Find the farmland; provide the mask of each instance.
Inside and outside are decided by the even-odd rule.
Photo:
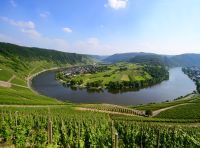
[[[83,87],[89,89],[101,89],[105,88],[110,90],[137,89],[135,90],[142,88],[150,86],[158,83],[164,80],[168,79],[169,75],[167,70],[163,67],[161,65],[155,66],[125,63],[115,63],[117,64],[110,65],[106,65],[100,66],[102,65],[94,66],[87,66],[77,67],[73,69],[72,68],[68,70],[57,73],[57,79],[59,80],[67,86],[78,87]],[[79,70],[84,72],[81,73],[76,73],[77,69],[81,69]],[[86,70],[89,69],[91,70]]]

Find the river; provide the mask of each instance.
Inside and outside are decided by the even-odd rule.
[[[168,100],[172,100],[180,96],[183,96],[197,89],[194,83],[188,76],[183,73],[180,67],[176,67],[178,68],[173,68],[169,70],[169,80],[164,81],[159,84],[155,85],[151,87],[145,88],[138,91],[134,91],[119,93],[116,94],[110,93],[106,90],[102,92],[89,92],[85,89],[79,90],[73,90],[69,88],[63,87],[59,82],[55,80],[55,71],[49,71],[42,73],[39,75],[33,78],[32,83],[32,88],[40,94],[43,95],[59,99],[59,100],[66,101],[66,100],[79,103],[105,103],[125,105],[130,105],[145,104],[153,102],[160,102]]]

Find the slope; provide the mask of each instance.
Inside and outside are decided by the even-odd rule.
[[[25,47],[7,43],[0,43],[0,100],[0,104],[59,104],[62,103],[54,99],[42,96],[36,93],[29,88],[28,81],[29,78],[36,73],[45,70],[55,67],[63,67],[72,65],[77,64],[85,64],[93,62],[89,56],[72,53],[68,53],[45,49]],[[1,85],[2,84],[8,84],[6,85]]]

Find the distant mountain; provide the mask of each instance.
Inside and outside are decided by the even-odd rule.
[[[105,60],[108,56],[109,58],[109,56],[104,55],[106,56],[102,55],[104,56],[98,55],[88,55],[98,61],[104,61],[104,58]]]
[[[180,54],[182,55],[178,55],[171,57],[171,59],[174,63],[175,65],[180,66],[200,66],[200,54]]]
[[[114,54],[110,56],[109,56],[103,60],[104,62],[115,63],[115,62],[128,61],[132,58],[134,58],[136,56],[149,55],[153,55],[153,53],[149,53],[139,52],[131,52],[133,53],[128,53]]]
[[[171,56],[167,55],[162,55],[151,53],[146,53],[141,52],[137,53],[131,53],[115,54],[110,56],[103,60],[106,62],[114,63],[117,62],[125,62],[142,63],[161,63],[166,65],[170,67],[179,66],[200,66],[200,54],[184,54]]]
[[[129,62],[136,63],[141,63],[156,64],[160,64],[168,66],[171,66],[173,63],[169,57],[161,55],[151,54],[153,55],[138,55],[130,59]]]

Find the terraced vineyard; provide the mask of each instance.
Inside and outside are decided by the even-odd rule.
[[[190,147],[199,147],[200,133],[199,135],[200,128],[198,124],[188,126],[185,124],[182,125],[178,124],[162,124],[151,122],[131,121],[121,120],[118,119],[105,113],[99,113],[78,111],[74,110],[73,105],[66,105],[64,106],[29,107],[1,107],[0,112],[0,140],[1,146],[33,147],[48,147],[46,146],[56,147],[111,147],[117,144],[120,147],[173,147],[171,146],[181,147],[185,146]]]
[[[200,104],[198,103],[189,103],[187,104],[173,108],[160,113],[157,117],[159,118],[170,119],[200,119]]]
[[[144,116],[145,114],[145,112],[143,111],[136,110],[128,108],[128,107],[116,105],[106,104],[83,104],[81,105],[82,109],[83,109],[87,108],[88,110],[95,111],[105,111],[105,112],[107,111],[112,112],[123,113],[129,115],[135,115]]]

